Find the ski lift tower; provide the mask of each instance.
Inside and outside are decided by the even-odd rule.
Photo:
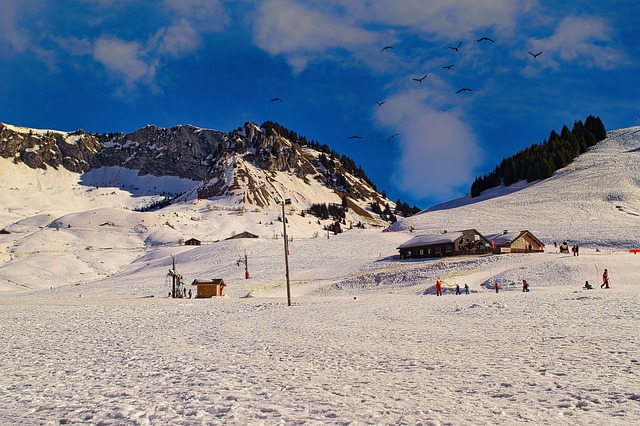
[[[181,275],[177,274],[175,257],[171,254],[172,262],[172,269],[169,270],[168,275],[172,277],[172,298],[176,298],[177,296],[176,291],[176,287],[178,287],[182,284],[184,284],[183,278]]]

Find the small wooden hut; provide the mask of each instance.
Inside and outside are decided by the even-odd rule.
[[[197,246],[201,245],[201,241],[197,239],[193,238],[190,238],[183,243],[186,245],[197,245]]]
[[[494,253],[521,253],[544,252],[544,244],[528,230],[522,230],[524,231],[512,232],[504,231],[500,234],[487,235],[486,238],[491,242]]]
[[[223,295],[223,291],[226,286],[223,279],[195,279],[191,285],[197,288],[196,294],[195,298],[209,298]]]

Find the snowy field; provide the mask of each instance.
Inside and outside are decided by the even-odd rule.
[[[139,213],[130,209],[151,200],[114,188],[81,186],[71,173],[26,170],[2,163],[0,170],[0,228],[10,233],[0,234],[0,367],[0,425],[94,424],[99,425],[162,424],[403,424],[448,425],[471,424],[624,425],[640,424],[640,255],[628,252],[640,245],[640,161],[639,127],[618,132],[549,180],[506,195],[426,212],[394,226],[395,233],[355,229],[327,238],[310,219],[288,211],[292,306],[287,306],[283,243],[278,211],[242,212],[201,202],[168,207],[157,212]],[[546,253],[493,255],[423,260],[398,260],[396,248],[414,235],[407,231],[412,224],[418,233],[474,227],[485,233],[527,228],[546,243]],[[172,255],[187,284],[198,278],[225,278],[225,297],[210,299],[168,299]],[[554,240],[581,244],[580,256],[554,253]],[[561,218],[551,220],[539,212],[557,208],[560,202],[566,210]],[[229,235],[247,230],[261,238],[225,241]],[[201,236],[202,246],[179,246],[177,240]],[[609,269],[612,289],[599,289],[603,269]],[[436,298],[433,285],[438,278],[445,282],[445,296]],[[471,294],[453,295],[454,284],[470,285]],[[244,279],[244,265],[236,263],[247,254],[250,279]],[[529,294],[521,291],[522,278],[532,285]],[[598,167],[606,167],[609,179],[603,183]],[[499,294],[490,289],[495,281],[503,286]],[[583,291],[585,279],[597,288]]]
[[[101,292],[90,285],[69,286],[3,299],[0,305],[0,329],[4,343],[0,349],[3,371],[0,381],[0,423],[5,424],[477,424],[632,424],[640,422],[640,332],[639,256],[623,252],[599,252],[586,248],[579,257],[552,253],[409,262],[394,267],[386,260],[376,260],[345,277],[324,261],[316,265],[333,284],[298,279],[304,272],[294,251],[291,255],[292,306],[288,306],[283,285],[268,287],[258,278],[230,280],[226,297],[214,299],[169,299],[160,284],[152,296],[117,294],[123,283],[103,281]],[[433,295],[433,277],[444,277],[450,285],[469,283],[471,295]],[[497,294],[481,285],[493,279],[510,282],[527,277],[532,291],[523,294],[518,282]],[[612,289],[580,290],[585,277],[595,285],[604,266],[611,272]],[[257,269],[258,277],[270,272]]]

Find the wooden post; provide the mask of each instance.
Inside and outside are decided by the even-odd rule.
[[[176,298],[176,281],[177,277],[176,272],[176,268],[175,257],[172,255],[171,254],[173,265],[173,267],[172,272],[173,270],[172,277],[172,298]]]
[[[250,277],[250,275],[248,269],[248,257],[245,249],[244,254],[245,274],[245,279],[249,279]]]
[[[285,264],[286,278],[287,294],[287,298],[288,306],[291,306],[290,277],[289,272],[288,255],[289,257],[288,240],[286,228],[285,205],[291,203],[290,199],[287,199],[282,202],[282,210],[283,230],[284,242]]]

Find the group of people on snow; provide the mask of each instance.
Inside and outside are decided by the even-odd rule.
[[[609,276],[608,271],[605,267],[602,278],[602,283],[599,288],[607,289],[611,288],[609,282]],[[589,290],[595,288],[587,281],[585,281],[584,289]]]
[[[604,268],[604,272],[602,276],[602,283],[600,287],[604,289],[610,288],[608,270]],[[436,289],[436,296],[443,296],[442,288],[442,284],[441,280],[437,280],[435,285]],[[524,279],[522,281],[522,292],[530,292],[528,280]],[[455,292],[456,296],[462,294],[462,292],[459,284],[456,284]],[[585,281],[585,284],[583,288],[589,290],[595,288],[588,282],[590,281]],[[497,294],[499,293],[500,287],[498,282],[494,282],[493,288]],[[465,283],[464,285],[465,295],[470,293],[468,284]]]
[[[187,298],[191,299],[193,295],[191,288],[187,290],[186,286],[182,286],[182,290],[179,285],[176,290],[175,297],[176,298]],[[172,293],[170,290],[168,293],[168,297],[172,297]]]
[[[563,241],[559,246],[556,241],[555,243],[554,241],[554,246],[556,254],[557,253],[564,253],[568,254],[569,252],[569,247],[567,242]],[[580,248],[578,244],[576,244],[571,247],[571,251],[574,257],[575,256],[579,256],[579,250]]]
[[[437,280],[435,285],[436,291],[436,296],[441,296],[443,295],[442,288],[442,282],[441,280]],[[462,294],[462,292],[459,284],[456,284],[455,292],[456,296]],[[464,286],[465,294],[470,294],[470,290],[469,285],[465,283]]]

